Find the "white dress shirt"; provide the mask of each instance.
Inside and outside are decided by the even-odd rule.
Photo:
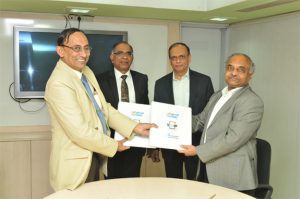
[[[228,90],[228,87],[224,87],[226,88],[222,89],[222,95],[220,99],[219,99],[215,105],[208,122],[207,127],[205,130],[204,139],[204,143],[206,143],[206,131],[209,127],[214,118],[218,112],[228,100],[232,97],[234,93],[241,89],[243,87],[239,87],[231,90]]]
[[[175,105],[179,105],[181,106],[188,107],[189,106],[190,90],[190,84],[189,69],[182,77],[180,80],[176,79],[173,71],[173,87],[174,101]]]

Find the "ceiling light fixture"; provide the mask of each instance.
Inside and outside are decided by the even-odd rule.
[[[84,14],[90,14],[98,9],[96,8],[92,8],[76,7],[68,7],[66,8],[67,12],[71,13]]]
[[[208,20],[217,21],[224,21],[229,20],[227,18],[219,17],[215,17]]]

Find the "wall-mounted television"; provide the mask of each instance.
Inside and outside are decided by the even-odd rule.
[[[15,98],[43,98],[47,81],[59,58],[56,52],[56,41],[62,29],[51,29],[28,27],[14,26],[14,88],[15,92],[14,94]],[[128,37],[128,33],[123,31],[111,31],[89,30],[83,30],[87,36],[92,49],[89,61],[87,64],[93,71],[96,75],[106,71],[113,67],[109,58],[113,44],[114,44],[120,41],[127,41]]]

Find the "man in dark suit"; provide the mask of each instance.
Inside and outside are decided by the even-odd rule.
[[[97,80],[104,95],[107,102],[112,103],[110,104],[117,109],[119,101],[125,101],[133,103],[149,104],[148,93],[148,79],[147,75],[131,70],[130,69],[133,59],[133,49],[131,45],[124,41],[122,41],[117,43],[113,46],[112,51],[110,58],[114,67],[112,70],[101,74],[97,76]],[[107,174],[106,179],[122,178],[127,177],[139,177],[142,160],[145,153],[145,149],[143,148],[131,147],[130,149],[123,152],[117,152],[115,156],[108,159],[108,163],[107,167],[108,171]],[[125,83],[128,91],[127,95],[124,96],[121,90],[123,86],[122,81]],[[113,138],[115,133],[114,130],[111,130],[111,137]]]
[[[157,80],[155,84],[154,97],[154,101],[190,107],[192,108],[192,114],[194,115],[200,113],[204,108],[210,97],[214,92],[212,83],[210,77],[207,76],[189,69],[189,65],[191,61],[191,55],[189,47],[186,44],[178,42],[173,44],[169,48],[169,57],[170,63],[173,69],[173,72]],[[187,179],[195,179],[199,158],[196,156],[186,157],[175,150],[166,149],[162,149],[162,155],[164,159],[165,165],[166,177],[183,178],[183,162],[185,165]],[[192,144],[196,146],[198,145],[201,137],[201,133],[199,130],[197,133],[193,133],[192,138]]]

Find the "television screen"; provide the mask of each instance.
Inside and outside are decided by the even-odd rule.
[[[56,41],[59,35],[62,30],[56,29],[47,29],[27,27],[14,27],[14,58],[15,98],[44,98],[44,92],[47,81],[59,58],[56,52]],[[127,40],[127,32],[117,31],[112,31],[84,30],[87,36],[92,49],[89,61],[87,64],[93,71],[96,75],[106,71],[113,67],[109,58],[113,44],[120,41]]]

